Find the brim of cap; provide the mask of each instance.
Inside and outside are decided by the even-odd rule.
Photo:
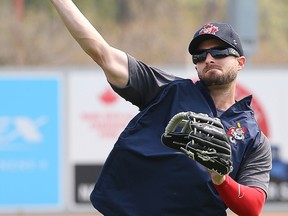
[[[192,55],[196,54],[198,46],[201,45],[199,44],[205,40],[210,39],[217,39],[222,41],[228,45],[230,46],[232,45],[230,45],[225,41],[218,37],[218,36],[210,34],[202,34],[196,37],[190,42],[189,47],[188,49],[190,54]]]

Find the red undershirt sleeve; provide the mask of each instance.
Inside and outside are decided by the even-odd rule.
[[[239,184],[230,177],[231,176],[226,176],[225,181],[220,185],[213,184],[217,191],[228,208],[238,215],[241,216],[258,216],[261,212],[263,208],[266,198],[266,194],[262,189],[255,187],[250,187]]]

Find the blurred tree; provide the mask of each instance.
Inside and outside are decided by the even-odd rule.
[[[287,19],[288,7],[287,0],[277,0],[273,1],[267,0],[262,0],[258,2],[260,6],[259,11],[259,23],[260,21],[259,30],[259,48],[257,52],[253,57],[253,64],[288,64],[288,28]],[[270,54],[273,53],[273,55]]]
[[[24,0],[25,4],[25,7],[26,5],[27,9],[40,10],[38,9],[45,10],[51,10],[51,5],[50,1],[44,0],[45,1],[41,0],[40,1],[38,0]]]
[[[110,44],[125,51],[150,64],[171,64],[178,65],[191,63],[191,58],[187,52],[187,46],[196,30],[204,23],[212,21],[226,21],[226,7],[228,0],[110,0],[73,0],[79,8]],[[8,1],[0,1],[0,29],[2,33],[0,37],[0,65],[68,65],[73,64],[80,65],[95,64],[81,50],[67,31],[49,0],[12,0]],[[259,49],[256,54],[251,57],[251,64],[288,64],[288,27],[286,19],[288,8],[287,0],[260,0],[259,5]],[[25,1],[25,13],[21,20],[15,16],[15,1]]]
[[[20,21],[21,20],[23,19],[24,13],[24,0],[14,0],[14,8],[16,19]]]
[[[133,19],[132,12],[130,6],[130,0],[116,0],[116,2],[117,12],[116,17],[119,22],[124,24],[128,22]]]

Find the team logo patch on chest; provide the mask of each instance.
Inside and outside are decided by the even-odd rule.
[[[241,127],[241,125],[238,121],[237,126],[237,127],[234,126],[230,127],[227,133],[228,136],[231,143],[236,144],[237,141],[244,141],[245,137],[246,132],[247,134],[247,129],[245,127]]]

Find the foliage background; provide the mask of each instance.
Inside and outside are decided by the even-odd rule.
[[[73,0],[84,14],[110,44],[115,47],[123,50],[147,63],[157,65],[182,65],[191,64],[191,58],[187,51],[187,47],[195,31],[202,25],[210,21],[227,22],[227,0],[109,0]],[[0,7],[0,46],[0,66],[67,66],[76,65],[87,66],[95,64],[81,49],[68,32],[49,0],[25,0],[25,8],[23,16],[16,13],[13,0],[0,0]],[[287,21],[288,7],[287,0],[258,0],[259,22],[259,48],[249,60],[250,64],[257,65],[288,65],[288,26]],[[245,16],[245,10],[242,15]]]

